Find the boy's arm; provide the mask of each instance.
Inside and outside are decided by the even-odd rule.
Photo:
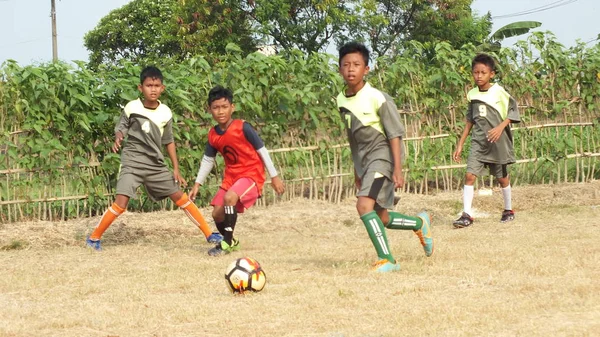
[[[462,150],[463,150],[463,146],[474,124],[471,121],[467,120],[465,124],[465,127],[460,138],[455,151],[453,154],[453,158],[455,162],[460,162]]]
[[[200,166],[194,185],[188,196],[192,200],[194,201],[200,186],[203,185],[206,179],[214,167],[217,150],[209,143],[207,143],[206,147]]]
[[[119,121],[115,127],[115,140],[112,147],[112,152],[116,153],[120,150],[121,144],[123,140],[127,134],[129,127],[129,119],[124,109],[120,116]]]
[[[267,149],[263,145],[263,147],[257,150],[257,151],[261,158],[271,178],[271,184],[273,188],[277,194],[282,194],[285,190],[284,185],[278,174],[278,173],[272,161]]]
[[[282,181],[278,175],[278,173],[264,144],[264,143],[254,128],[248,123],[244,121],[243,128],[243,132],[245,137],[250,143],[258,153],[261,158],[264,165],[268,172],[271,179],[271,184],[273,188],[277,194],[281,194],[285,191],[284,185]]]
[[[378,111],[379,116],[391,149],[393,162],[393,181],[396,189],[404,186],[404,180],[402,170],[403,151],[402,144],[402,139],[405,135],[405,130],[399,115],[397,107],[392,98],[385,94],[384,96],[386,100],[380,107]]]
[[[465,126],[458,142],[456,150],[453,153],[452,157],[455,162],[460,162],[461,158],[461,154],[463,149],[464,144],[474,124],[473,113],[473,106],[470,100],[469,95],[466,96],[469,101],[467,108]]]
[[[392,153],[394,165],[393,172],[393,181],[396,188],[401,188],[404,184],[404,180],[402,170],[402,139],[400,136],[389,140]]]
[[[178,161],[176,153],[176,147],[174,142],[173,142],[166,144],[166,147],[168,155],[172,163],[173,167],[173,175],[176,183],[178,183],[181,185],[185,186],[187,185],[187,181],[180,175]]]

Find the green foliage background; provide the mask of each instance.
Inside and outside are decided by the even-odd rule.
[[[124,62],[117,66],[91,70],[84,64],[55,63],[25,66],[8,61],[0,69],[0,169],[40,169],[35,179],[14,180],[9,184],[2,182],[2,191],[17,198],[35,198],[41,196],[41,185],[51,189],[65,189],[86,193],[90,204],[104,205],[115,184],[119,163],[118,155],[110,153],[114,127],[124,103],[138,97],[137,86],[142,65]],[[334,101],[342,86],[335,57],[320,53],[306,55],[298,51],[268,57],[258,53],[246,55],[235,45],[229,45],[226,53],[210,64],[201,56],[176,64],[161,65],[167,89],[162,99],[175,112],[178,153],[182,173],[192,180],[202,157],[208,131],[214,122],[204,108],[208,90],[218,83],[233,89],[237,109],[236,117],[250,121],[258,130],[270,149],[310,144],[317,145],[324,151],[332,145],[345,143],[346,139]],[[407,161],[412,180],[426,180],[432,166],[450,163],[450,155],[463,124],[466,92],[471,88],[470,62],[476,52],[472,44],[456,50],[446,43],[435,44],[435,58],[426,63],[420,61],[427,49],[415,41],[400,57],[379,59],[370,75],[371,82],[394,97],[399,108],[411,112],[407,120],[419,126],[413,137],[449,133],[450,137],[440,141],[424,141]],[[597,120],[600,95],[600,47],[581,44],[565,50],[550,33],[534,33],[528,41],[520,42],[515,49],[503,49],[498,53],[500,83],[521,103],[524,124],[553,120],[568,122]],[[517,158],[545,158],[550,165],[537,170],[541,175],[557,169],[551,165],[569,153],[598,152],[599,126],[569,132],[557,140],[556,135],[541,136],[533,131],[516,132]],[[287,162],[280,162],[286,179],[296,177],[295,164],[300,156],[290,155]],[[544,177],[534,175],[530,183],[542,181]],[[95,163],[99,165],[91,170],[85,167]],[[527,142],[527,148],[520,148],[520,142]]]

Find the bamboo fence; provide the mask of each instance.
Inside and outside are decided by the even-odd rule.
[[[94,216],[102,213],[115,198],[109,182],[95,188],[95,195],[99,195],[100,200],[92,200],[90,193],[81,188],[74,187],[70,182],[79,179],[92,179],[102,174],[100,162],[66,169],[61,181],[47,181],[44,169],[34,169],[14,168],[0,171],[1,186],[0,191],[0,222],[11,222],[36,219],[52,221]],[[261,200],[256,205],[265,206],[284,200],[289,200],[300,197],[337,203],[355,194],[353,168],[348,144],[321,145],[303,144],[297,146],[274,149],[270,151],[274,161],[286,184],[286,192],[281,197],[274,194],[267,179]],[[586,129],[591,129],[587,138],[571,137],[572,148],[552,157],[543,148],[528,149],[528,142],[524,136],[516,144],[522,154],[537,153],[537,157],[520,157],[510,170],[512,185],[537,183],[548,184],[567,182],[586,182],[600,178],[600,169],[598,162],[600,147],[591,122],[576,123],[551,123],[512,128],[516,136],[521,132],[530,132],[530,140],[542,137],[560,139],[568,128],[577,128],[584,134]],[[462,163],[452,163],[450,159],[455,143],[447,133],[427,136],[416,136],[417,125],[408,122],[408,134],[414,135],[403,139],[407,159],[404,165],[405,184],[401,192],[427,194],[437,191],[462,190],[466,164]],[[170,199],[152,204],[140,189],[138,204],[130,204],[130,210],[148,211],[175,209]],[[217,172],[206,184],[203,204],[206,204],[220,183]],[[477,180],[477,187],[491,187],[494,183],[492,177],[482,177]]]

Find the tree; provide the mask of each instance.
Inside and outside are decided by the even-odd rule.
[[[495,32],[490,35],[483,43],[478,46],[478,50],[483,50],[496,51],[500,50],[502,41],[507,38],[523,35],[529,32],[533,29],[541,26],[543,24],[541,22],[533,21],[518,21],[504,26],[500,28]]]
[[[427,0],[428,5],[423,10],[416,13],[408,34],[407,39],[418,41],[428,47],[428,54],[433,53],[433,46],[440,41],[447,41],[453,48],[458,49],[468,43],[478,45],[485,41],[491,31],[492,25],[491,16],[489,13],[481,17],[474,15],[471,9],[472,0]]]
[[[358,9],[360,19],[357,21],[356,28],[351,30],[352,36],[357,40],[362,40],[368,43],[374,53],[378,56],[382,56],[386,54],[402,40],[407,34],[416,13],[422,10],[426,5],[423,1],[415,0],[362,0]]]
[[[263,38],[281,48],[288,50],[296,48],[308,53],[323,51],[332,40],[342,41],[346,35],[345,31],[349,23],[356,20],[352,12],[352,8],[358,1],[310,0],[248,0],[243,8],[253,20],[256,31]]]
[[[351,31],[354,38],[368,43],[376,56],[393,55],[402,52],[407,41],[417,41],[426,46],[432,46],[441,41],[445,41],[457,49],[466,43],[480,44],[491,31],[491,16],[478,17],[473,14],[470,7],[472,0],[361,0],[357,9],[359,21]],[[434,51],[427,50],[427,55]]]
[[[112,11],[106,16],[101,19],[99,24],[84,36],[84,45],[90,52],[90,66],[94,67],[100,64],[113,64],[122,59],[127,59],[139,63],[142,59],[149,60],[155,60],[163,58],[179,57],[182,53],[180,40],[177,36],[178,27],[175,18],[176,0],[135,0],[120,8]]]
[[[196,55],[205,55],[225,52],[225,47],[231,42],[235,43],[244,51],[248,53],[256,50],[256,43],[252,36],[247,15],[240,8],[238,0],[134,0],[126,5],[111,12],[101,19],[100,23],[84,36],[84,44],[91,54],[89,64],[93,67],[103,64],[113,64],[122,59],[130,60],[136,63],[161,61],[163,63],[168,59],[177,61]]]
[[[186,55],[196,55],[213,53],[220,54],[225,53],[227,45],[231,43],[237,44],[245,54],[256,51],[257,41],[254,37],[248,13],[242,9],[240,0],[179,0],[176,14],[179,27],[178,34],[181,39],[181,48]]]

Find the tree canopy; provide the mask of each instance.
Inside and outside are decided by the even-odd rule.
[[[125,59],[137,62],[150,62],[161,59],[183,60],[195,55],[216,55],[225,53],[227,45],[234,43],[246,54],[255,51],[260,45],[272,45],[277,51],[299,49],[306,53],[321,52],[331,45],[337,46],[350,39],[362,41],[369,45],[375,56],[392,55],[400,53],[408,41],[418,41],[427,47],[439,41],[445,41],[457,48],[468,42],[479,46],[491,34],[491,15],[478,17],[472,13],[470,7],[472,0],[246,0],[134,0],[126,5],[113,11],[103,18],[97,26],[85,36],[85,45],[90,52],[90,65],[109,64]]]
[[[108,64],[117,62],[122,59],[127,59],[135,62],[144,59],[151,59],[177,57],[181,55],[181,45],[177,36],[177,23],[175,19],[176,5],[176,0],[135,0],[122,7],[112,11],[106,16],[102,18],[99,24],[84,36],[84,45],[90,52],[90,65]]]
[[[490,33],[492,28],[491,16],[489,13],[481,17],[474,15],[471,9],[472,0],[456,0],[452,1],[444,0],[428,0],[428,6],[424,7],[416,13],[410,29],[405,39],[417,41],[423,44],[427,47],[429,53],[433,53],[433,47],[437,42],[444,41],[448,42],[453,48],[459,48],[468,43],[478,45],[485,41]]]
[[[246,13],[239,8],[237,0],[134,0],[124,6],[112,11],[102,19],[96,27],[85,35],[84,44],[90,52],[90,65],[111,64],[126,59],[136,62],[150,62],[167,59],[180,60],[199,54],[224,53],[228,43],[234,43],[247,53],[256,49],[256,42],[252,35]]]

